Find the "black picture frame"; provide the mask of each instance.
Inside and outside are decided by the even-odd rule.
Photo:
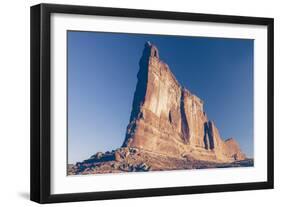
[[[186,194],[249,190],[262,189],[272,189],[274,186],[274,150],[273,144],[274,120],[274,87],[273,55],[274,39],[274,20],[269,18],[221,15],[186,13],[161,11],[143,10],[111,8],[49,4],[40,4],[31,7],[31,34],[30,38],[31,46],[31,146],[30,158],[31,160],[30,189],[30,200],[40,203],[47,203],[112,199],[142,197],[151,196],[160,196]],[[268,106],[267,110],[268,114],[267,121],[267,182],[255,182],[232,184],[206,185],[200,186],[177,187],[144,189],[115,191],[78,193],[68,194],[50,194],[50,168],[51,170],[50,155],[51,146],[50,139],[51,120],[50,107],[51,97],[50,82],[51,78],[50,61],[50,31],[51,33],[50,16],[53,13],[61,13],[121,17],[147,18],[154,19],[175,20],[201,22],[211,22],[256,25],[262,25],[267,26],[268,41],[267,54],[267,67],[268,81],[267,90],[268,94],[267,101]]]

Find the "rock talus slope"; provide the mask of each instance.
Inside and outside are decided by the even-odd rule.
[[[160,59],[158,48],[147,41],[139,64],[140,68],[137,76],[138,80],[134,96],[132,111],[123,147],[133,147],[164,155],[175,157],[181,157],[188,155],[200,160],[205,160],[221,162],[231,162],[237,160],[242,160],[246,158],[241,151],[237,142],[233,139],[229,139],[225,141],[221,138],[218,130],[213,121],[208,120],[207,116],[203,108],[203,101],[181,85],[179,83],[169,68],[169,66]]]

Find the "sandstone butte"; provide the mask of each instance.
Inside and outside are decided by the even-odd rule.
[[[207,116],[203,108],[203,101],[181,85],[179,83],[169,68],[169,66],[160,59],[158,48],[147,41],[142,56],[139,62],[139,71],[137,75],[138,80],[134,96],[133,104],[129,123],[127,129],[125,139],[122,147],[105,153],[98,152],[86,160],[68,165],[68,175],[107,173],[122,172],[156,171],[163,170],[195,169],[225,167],[230,167],[253,166],[253,159],[247,159],[245,155],[240,149],[238,144],[233,137],[224,141],[221,137],[213,121],[208,120]]]
[[[221,137],[218,130],[215,125],[214,121],[210,121],[204,111],[203,105],[203,101],[184,87],[180,85],[167,64],[160,59],[159,52],[156,46],[147,41],[139,64],[139,71],[137,75],[138,80],[134,96],[133,104],[129,123],[127,127],[126,136],[122,147],[130,147],[137,148],[152,152],[174,157],[183,157],[186,155],[190,156],[197,160],[202,160],[220,162],[230,162],[247,159],[245,155],[240,149],[239,145],[235,139],[231,138],[224,141]]]

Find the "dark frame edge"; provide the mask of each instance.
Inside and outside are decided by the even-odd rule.
[[[30,86],[31,84],[30,93],[30,145],[31,143],[30,151],[30,199],[36,202],[40,202],[41,185],[40,184],[40,122],[40,30],[41,26],[40,17],[41,14],[40,9],[41,5],[36,5],[30,8]]]
[[[181,195],[197,194],[214,193],[218,193],[239,191],[260,190],[272,189],[272,185],[268,182],[255,182],[253,183],[244,183],[228,184],[214,185],[196,186],[180,187],[158,188],[146,189],[128,190],[116,191],[96,192],[78,193],[64,194],[60,194],[50,195],[49,199],[43,203],[55,203],[70,202],[89,201],[102,200],[125,199],[133,198],[150,197],[170,196]]]
[[[262,17],[246,16],[228,15],[201,13],[182,12],[174,11],[154,10],[134,9],[110,7],[103,7],[89,6],[75,5],[48,3],[39,4],[46,9],[50,9],[54,13],[65,13],[87,15],[94,15],[93,14],[100,16],[125,17],[134,18],[162,19],[163,20],[175,20],[186,21],[187,18],[189,20],[187,21],[204,22],[226,23],[237,24],[263,25],[268,25],[274,18]]]
[[[50,28],[50,13],[43,4],[38,4],[30,8],[30,83],[31,87],[30,92],[30,142],[31,146],[30,151],[30,200],[40,203],[44,203],[49,200],[50,194],[50,34],[49,36]]]
[[[267,124],[267,140],[268,144],[267,149],[267,181],[269,184],[271,189],[275,188],[274,187],[274,19],[272,18],[273,19],[269,19],[267,26],[267,105],[268,103],[267,110],[268,117]]]

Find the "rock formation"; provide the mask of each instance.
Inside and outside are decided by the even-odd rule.
[[[124,142],[122,147],[105,153],[99,152],[95,154],[88,159],[73,165],[68,164],[68,175],[105,173],[146,171],[213,168],[232,167],[247,167],[255,165],[253,159],[246,159],[246,157],[241,151],[237,142],[232,138],[228,139],[224,141],[220,136],[219,132],[213,121],[208,120],[207,116],[203,108],[203,101],[179,84],[166,63],[160,60],[159,53],[155,46],[147,42],[139,63],[140,68],[137,76],[138,80],[135,92],[131,114]]]
[[[249,159],[236,161],[227,163],[193,159],[190,155],[186,155],[183,157],[173,157],[156,153],[154,153],[141,149],[137,148],[123,147],[112,151],[103,153],[99,152],[95,154],[88,159],[81,162],[77,162],[75,165],[71,164],[68,165],[68,175],[100,174],[108,173],[131,172],[159,171],[168,170],[195,169],[225,168],[234,167],[249,167],[254,165],[253,159]]]
[[[137,76],[138,80],[134,96],[132,111],[123,147],[133,147],[168,156],[179,157],[187,154],[199,160],[208,160],[220,162],[231,162],[237,160],[242,160],[246,158],[239,148],[238,143],[233,139],[223,141],[213,121],[208,120],[207,116],[203,108],[203,101],[181,85],[179,83],[169,68],[169,66],[160,59],[159,52],[155,46],[147,41],[139,64],[140,69]]]

